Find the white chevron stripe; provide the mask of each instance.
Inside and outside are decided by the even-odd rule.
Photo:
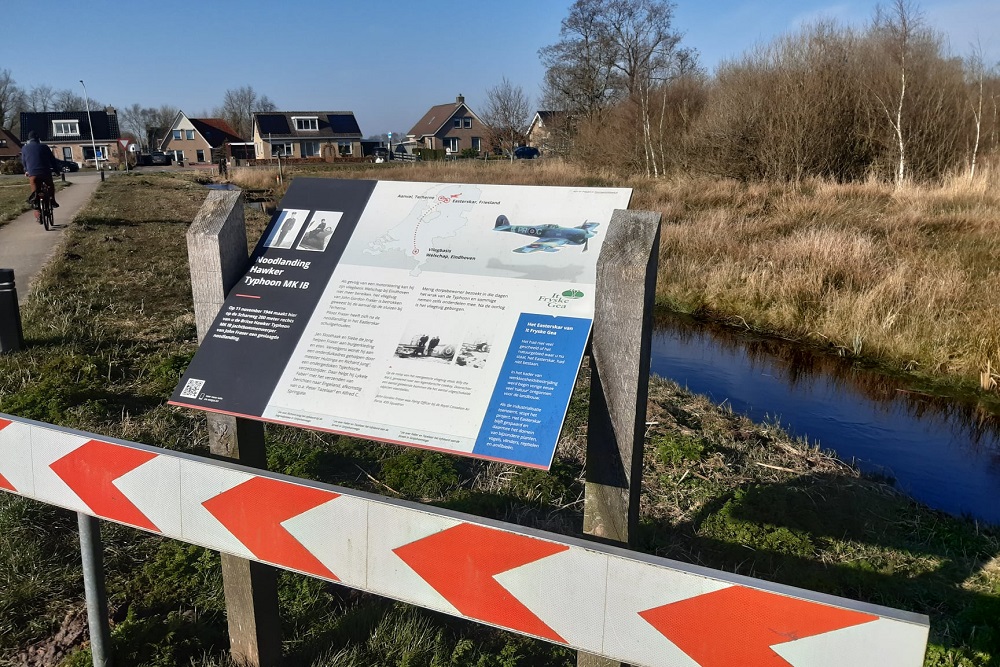
[[[46,502],[80,512],[91,513],[91,511],[70,488],[49,466],[80,447],[92,438],[77,436],[49,429],[34,428],[31,436],[32,456],[32,469],[35,497]]]
[[[497,575],[493,577],[531,611],[569,643],[595,652],[602,649],[608,556],[581,549],[570,549]]]
[[[180,460],[166,455],[160,455],[118,478],[113,483],[166,537],[182,538],[181,511],[181,499]]]
[[[924,657],[924,649],[928,636],[928,627],[879,619],[871,622],[773,646],[772,650],[795,667],[842,667],[846,665],[853,667],[903,667],[922,664]]]
[[[18,493],[28,496],[34,496],[34,487],[32,469],[31,440],[33,429],[26,424],[12,422],[0,431],[0,474],[14,486]]]
[[[418,575],[403,561],[393,553],[392,549],[405,545],[458,525],[458,521],[426,513],[373,502],[369,507],[368,522],[369,528],[368,555],[368,588],[373,592],[452,614],[460,615],[457,609]]]
[[[347,496],[340,496],[283,522],[283,527],[346,585],[363,588],[367,585],[367,501]]]

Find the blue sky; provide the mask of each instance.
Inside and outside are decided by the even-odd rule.
[[[84,79],[90,96],[114,106],[172,104],[194,117],[208,114],[220,104],[225,90],[249,84],[287,110],[352,110],[365,134],[408,131],[431,105],[450,102],[460,93],[474,109],[485,104],[486,92],[505,76],[535,100],[543,74],[537,50],[558,40],[559,26],[573,0],[268,0],[174,0],[166,3],[143,0],[90,0],[81,3],[41,0],[30,4],[46,46],[31,47],[24,28],[14,31],[17,37],[0,42],[0,69],[8,68],[22,88],[40,84],[82,92],[78,79]],[[755,2],[735,0],[678,0],[674,26],[686,35],[683,43],[700,51],[702,64],[710,71],[720,62],[819,17],[833,17],[847,24],[862,25],[872,17],[876,1],[821,2],[812,0]],[[1000,62],[1000,0],[937,1],[917,4],[930,24],[948,37],[953,55],[966,55],[978,39],[989,65]]]

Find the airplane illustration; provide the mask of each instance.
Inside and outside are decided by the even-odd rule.
[[[583,245],[583,251],[588,250],[588,240],[596,235],[595,230],[601,223],[585,222],[578,227],[563,227],[553,223],[529,226],[513,226],[505,215],[500,215],[496,220],[494,231],[511,232],[524,235],[537,237],[537,240],[529,244],[512,250],[517,253],[550,252],[557,252],[563,245]]]

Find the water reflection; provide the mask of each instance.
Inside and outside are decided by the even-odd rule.
[[[672,379],[696,392],[710,396],[718,403],[726,402],[755,420],[776,419],[790,432],[838,452],[846,460],[856,459],[862,468],[892,476],[900,488],[929,505],[956,514],[968,514],[1000,525],[1000,416],[975,401],[929,395],[905,385],[900,379],[858,367],[839,357],[821,354],[785,341],[738,334],[729,329],[705,324],[679,315],[662,314],[657,318],[652,351],[652,372]]]

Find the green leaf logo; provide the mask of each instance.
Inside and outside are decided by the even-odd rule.
[[[576,299],[581,298],[585,295],[583,292],[575,289],[570,289],[562,292],[562,296],[571,299]]]

